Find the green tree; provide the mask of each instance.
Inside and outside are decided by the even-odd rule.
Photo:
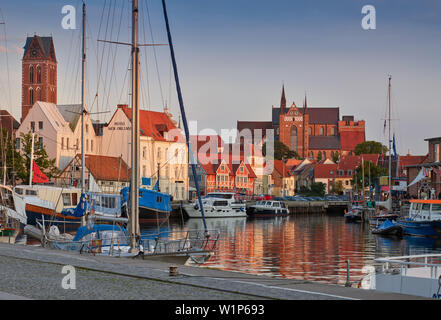
[[[376,165],[369,161],[365,161],[364,164],[364,181],[365,187],[369,187],[369,181],[371,181],[370,186],[374,187],[374,183],[375,179],[381,176],[389,175],[388,174],[388,169]],[[355,173],[353,181],[353,185],[355,185],[359,188],[361,189],[363,180],[362,181],[363,173],[362,166],[361,164],[358,168],[357,166]]]
[[[30,159],[32,144],[32,133],[28,133],[26,134],[20,133],[22,160],[17,168],[17,176],[21,179],[24,184],[29,184],[30,168]],[[59,171],[55,164],[56,159],[49,159],[49,158],[43,146],[38,139],[35,139],[34,144],[34,154],[33,156],[36,163],[42,172],[50,179],[56,177]]]
[[[2,184],[5,177],[6,181],[6,184],[13,184],[14,175],[21,166],[22,158],[20,154],[16,149],[14,143],[13,136],[10,135],[4,127],[0,132],[0,148],[1,152],[0,157],[1,168],[0,169],[1,177]],[[4,171],[6,163],[6,173]]]
[[[275,139],[274,144],[274,159],[277,160],[298,159],[300,159],[299,155],[294,151],[290,150],[286,145],[281,142]],[[265,143],[262,148],[262,152],[265,157],[266,155],[266,143]]]
[[[343,182],[339,180],[339,181],[334,182],[333,186],[332,184],[332,190],[331,188],[332,193],[337,194],[343,194],[344,191]]]
[[[326,189],[326,185],[324,183],[320,182],[313,182],[311,185],[311,190],[310,195],[315,196],[324,196],[325,194]]]
[[[365,154],[386,154],[388,150],[389,149],[380,143],[375,141],[366,141],[364,142],[359,144],[355,147],[354,152],[356,155]]]
[[[336,163],[338,163],[340,159],[341,155],[339,152],[336,152],[332,154],[332,161]]]

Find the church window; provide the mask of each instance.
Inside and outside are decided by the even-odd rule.
[[[33,105],[34,103],[34,91],[31,87],[29,94],[29,99],[30,105]]]
[[[34,81],[34,67],[32,66],[30,66],[29,73],[29,79],[30,83],[33,83]]]
[[[290,143],[289,145],[291,150],[296,151],[297,151],[298,138],[297,133],[297,128],[296,126],[292,126],[291,128],[290,135]]]
[[[41,66],[37,66],[37,83],[41,83]]]
[[[335,128],[333,127],[331,127],[331,135],[335,135]]]

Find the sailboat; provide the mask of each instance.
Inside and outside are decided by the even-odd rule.
[[[372,217],[369,221],[370,225],[373,229],[372,232],[378,234],[396,234],[400,232],[400,228],[396,228],[394,223],[400,216],[399,214],[392,211],[392,200],[391,171],[391,165],[392,151],[391,142],[392,144],[391,135],[391,81],[392,77],[389,75],[388,92],[388,125],[389,133],[388,138],[389,142],[388,181],[388,197],[386,201],[380,201],[376,203],[377,208],[385,208],[377,215]]]
[[[202,211],[204,230],[191,230],[177,233],[173,232],[159,232],[151,239],[141,239],[139,217],[139,188],[140,184],[139,159],[139,67],[138,20],[138,0],[132,0],[132,109],[131,180],[131,187],[127,197],[129,224],[129,231],[119,226],[106,226],[94,224],[84,225],[80,228],[72,241],[50,241],[52,247],[68,250],[77,250],[100,254],[124,256],[142,256],[142,258],[161,259],[174,259],[185,262],[190,258],[199,261],[204,260],[212,254],[219,236],[219,232],[213,231],[209,232],[206,226],[203,210]],[[172,58],[180,105],[186,136],[187,146],[190,147],[188,130],[179,82],[165,3],[163,0],[163,8]],[[193,175],[196,176],[195,165],[192,163]],[[86,211],[88,207],[79,207],[79,211]],[[85,13],[83,13],[83,37],[84,35],[84,21]],[[200,199],[199,187],[196,181],[197,191]],[[85,7],[83,3],[83,11]]]

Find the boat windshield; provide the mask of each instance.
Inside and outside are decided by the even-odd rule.
[[[232,199],[234,195],[232,194],[216,193],[214,194],[209,194],[204,197],[209,198],[215,198],[228,199]]]

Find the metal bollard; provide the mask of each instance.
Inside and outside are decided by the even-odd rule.
[[[350,261],[349,259],[345,262],[347,262],[347,277],[345,285],[345,287],[351,287],[350,278]]]
[[[176,266],[170,266],[169,269],[169,276],[175,276],[179,275],[178,271],[178,267]]]

